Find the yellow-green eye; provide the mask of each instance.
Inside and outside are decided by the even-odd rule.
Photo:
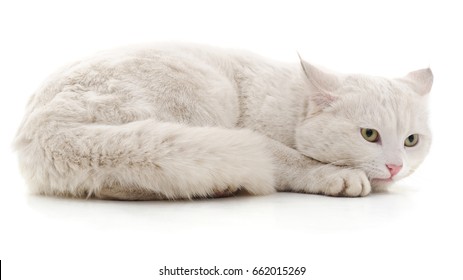
[[[370,142],[375,142],[379,141],[379,134],[377,130],[373,129],[365,128],[361,128],[361,134],[365,140],[369,141]]]
[[[405,139],[404,144],[407,147],[412,147],[417,145],[419,138],[418,134],[413,134],[409,136]]]

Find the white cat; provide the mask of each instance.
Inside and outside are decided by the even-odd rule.
[[[305,62],[289,64],[269,60],[250,53],[195,45],[159,44],[149,47],[141,47],[101,53],[96,57],[75,63],[58,71],[31,98],[15,141],[21,169],[32,190],[40,194],[127,200],[176,199],[230,195],[241,189],[253,194],[267,194],[277,191],[290,191],[338,196],[365,196],[373,189],[386,186],[412,173],[424,159],[430,147],[431,137],[427,120],[427,97],[432,85],[433,76],[430,69],[414,71],[402,78],[390,79],[360,75],[340,75],[327,72]]]

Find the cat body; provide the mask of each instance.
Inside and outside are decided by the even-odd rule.
[[[253,194],[266,194],[278,191],[292,191],[340,196],[365,196],[375,187],[383,187],[409,174],[422,162],[430,146],[431,136],[427,126],[426,97],[432,85],[432,74],[429,69],[418,70],[399,80],[357,75],[339,75],[326,72],[303,61],[294,64],[272,61],[247,52],[184,44],[158,44],[150,46],[109,51],[65,67],[50,77],[31,99],[15,141],[21,170],[33,192],[41,194],[128,200],[179,199],[230,195],[241,189]],[[415,135],[420,141],[415,147],[404,147],[404,141]],[[369,141],[372,132],[380,134],[381,141]]]

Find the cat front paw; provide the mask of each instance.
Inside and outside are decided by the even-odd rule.
[[[368,195],[371,191],[371,185],[364,171],[360,170],[352,169],[343,169],[331,175],[327,178],[326,187],[323,192],[324,194],[329,196],[344,197],[355,197],[364,196]]]

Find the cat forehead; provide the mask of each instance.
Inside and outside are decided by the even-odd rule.
[[[405,95],[416,95],[411,88],[404,83],[398,80],[394,79],[389,79],[381,77],[377,77],[364,75],[352,75],[346,77],[342,83],[342,87],[340,89],[344,91],[348,91],[360,93],[368,93],[371,95],[375,95],[379,97],[384,96],[382,97],[390,98],[395,96],[402,97]]]
[[[347,77],[343,82],[341,87],[338,88],[336,95],[342,98],[345,96],[352,99],[356,99],[357,102],[362,101],[377,105],[381,105],[380,107],[388,108],[393,107],[407,107],[411,106],[413,107],[425,105],[426,98],[414,92],[413,89],[401,81],[396,79],[390,79],[379,77],[375,77],[359,75]]]
[[[406,133],[410,130],[418,130],[423,133],[427,133],[427,105],[426,98],[415,93],[411,88],[397,80],[376,77],[358,76],[353,76],[345,79],[343,86],[339,88],[337,94],[340,98],[339,103],[335,106],[335,110],[360,125],[367,126],[378,129],[400,131]]]

